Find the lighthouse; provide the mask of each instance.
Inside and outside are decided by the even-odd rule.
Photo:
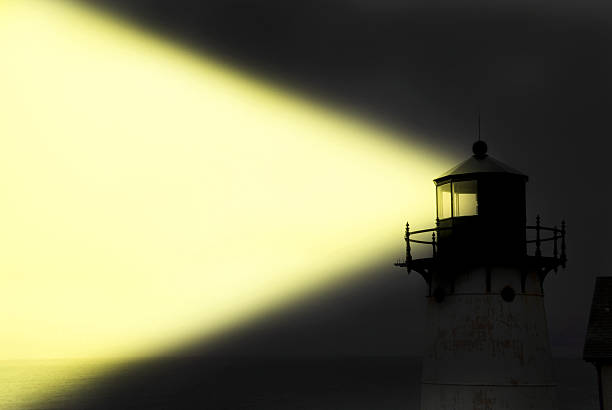
[[[557,407],[545,310],[543,284],[548,273],[565,265],[565,223],[550,227],[542,226],[539,215],[532,224],[527,224],[525,187],[529,177],[488,155],[485,141],[477,141],[473,146],[473,155],[433,181],[435,185],[437,216],[434,228],[413,230],[406,224],[406,260],[395,265],[421,274],[427,284],[425,339],[426,349],[423,360],[421,387],[421,410],[551,410]],[[413,258],[411,252],[418,245],[426,257]]]

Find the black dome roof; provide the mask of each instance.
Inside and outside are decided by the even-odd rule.
[[[474,174],[486,174],[499,173],[516,175],[522,177],[527,180],[527,176],[521,172],[497,160],[486,154],[486,144],[480,141],[474,144],[474,155],[449,170],[434,180],[437,183],[442,182],[447,179],[451,179],[456,176],[466,176]]]

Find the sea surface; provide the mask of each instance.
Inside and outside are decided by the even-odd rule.
[[[161,358],[145,360],[46,360],[0,361],[0,410],[140,409],[155,410],[194,409],[298,409],[319,410],[336,409],[419,410],[421,364],[418,358],[392,357],[293,358]],[[596,374],[593,367],[579,359],[556,359],[555,364],[560,410],[598,410]]]

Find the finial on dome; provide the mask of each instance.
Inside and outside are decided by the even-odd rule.
[[[487,156],[487,145],[484,141],[480,140],[478,140],[473,144],[472,148],[474,156],[478,159],[481,159]]]

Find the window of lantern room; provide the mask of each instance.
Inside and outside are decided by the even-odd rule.
[[[452,216],[451,189],[451,183],[447,183],[437,186],[437,217],[440,219],[450,218]]]
[[[452,200],[453,210],[452,214],[455,217],[478,215],[477,188],[477,181],[473,180],[469,180],[467,181],[452,182]]]

